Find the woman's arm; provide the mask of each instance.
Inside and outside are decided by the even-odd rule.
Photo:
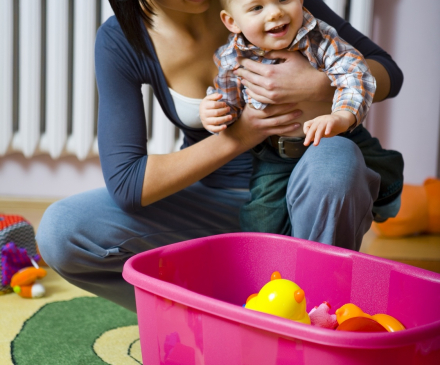
[[[403,74],[399,67],[388,53],[376,44],[369,38],[352,27],[351,24],[340,17],[327,6],[323,0],[304,0],[304,5],[315,17],[324,21],[335,28],[341,38],[342,38],[360,51],[366,60],[370,67],[374,63],[372,72],[374,68],[378,73],[373,72],[373,76],[375,76],[378,82],[378,88],[375,92],[384,98],[391,98],[397,96],[403,83]],[[384,96],[387,86],[386,78],[389,78],[389,93]],[[383,68],[378,68],[377,62]],[[383,75],[384,70],[388,76]],[[375,98],[375,101],[379,101],[379,98]],[[376,62],[371,63],[371,59]],[[384,85],[380,85],[383,81]]]
[[[375,78],[376,82],[376,91],[373,99],[373,103],[382,101],[389,97],[391,89],[391,80],[389,75],[386,69],[382,64],[377,61],[373,59],[365,59],[370,69],[371,73]]]
[[[173,153],[161,155],[149,155],[143,184],[142,205],[145,206],[164,198],[193,184],[222,166],[240,154],[250,149],[272,134],[288,134],[293,132],[300,126],[293,123],[300,112],[295,109],[295,104],[284,104],[280,105],[271,105],[261,111],[246,106],[239,121],[235,123],[218,135],[212,135],[187,148]]]
[[[95,45],[96,78],[99,92],[98,134],[100,160],[105,182],[110,195],[119,207],[128,212],[132,212],[172,194],[203,178],[240,154],[248,150],[272,134],[293,132],[297,127],[293,122],[298,112],[292,104],[270,106],[263,111],[258,111],[251,108],[245,108],[239,121],[218,136],[213,135],[180,151],[164,155],[147,155],[146,123],[141,89],[145,64],[141,62],[117,26],[110,21],[102,26],[98,32]],[[158,88],[157,93],[164,91]]]
[[[317,70],[312,67],[305,57],[298,52],[278,51],[273,51],[267,56],[284,60],[283,64],[273,65],[266,65],[247,59],[243,59],[239,62],[245,67],[237,70],[235,74],[243,77],[242,84],[248,88],[247,92],[249,96],[263,103],[270,104],[282,103],[290,101],[301,102],[305,101],[316,102],[326,102],[331,103],[333,99],[335,90],[330,84],[330,80],[326,74]],[[380,63],[374,59],[366,59],[370,69],[371,73],[376,79],[376,91],[373,102],[378,102],[383,100],[390,96],[391,86],[391,80],[386,68]]]

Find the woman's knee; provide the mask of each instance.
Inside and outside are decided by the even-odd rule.
[[[55,268],[61,267],[72,258],[72,235],[76,228],[80,223],[76,221],[75,216],[71,214],[71,209],[64,199],[54,203],[47,208],[38,227],[36,238],[39,249],[42,256],[45,261],[50,267]]]
[[[306,191],[310,194],[321,198],[328,197],[332,199],[344,199],[348,196],[355,195],[361,196],[368,192],[374,200],[376,199],[380,182],[380,176],[366,166],[363,156],[357,145],[350,140],[346,138],[336,136],[331,138],[322,139],[318,146],[311,146],[296,166],[290,178],[288,186],[288,201],[290,196],[290,200],[295,199],[298,194],[302,194]]]

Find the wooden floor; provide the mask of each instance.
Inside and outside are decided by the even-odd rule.
[[[361,252],[411,265],[435,272],[440,273],[440,235],[420,235],[402,238],[388,238],[378,237],[371,229],[365,236],[361,248]]]
[[[393,239],[378,237],[371,229],[365,236],[360,251],[368,254],[401,262],[435,272],[440,273],[440,235],[421,235],[397,239]],[[22,216],[32,224],[36,231],[44,211],[54,201],[39,199],[20,199],[4,197],[0,197],[0,213],[7,214],[17,214]]]

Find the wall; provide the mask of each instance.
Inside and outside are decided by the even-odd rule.
[[[47,155],[36,156],[30,159],[26,159],[22,154],[16,153],[0,158],[0,196],[32,197],[33,198],[53,198],[55,199],[71,195],[84,191],[105,186],[98,158],[93,158],[80,162],[73,156],[65,157],[58,160],[54,161]]]
[[[405,75],[404,85],[398,97],[373,106],[368,121],[368,127],[372,134],[380,139],[384,147],[401,151],[405,160],[405,178],[407,183],[420,184],[427,176],[436,176],[439,162],[440,80],[440,69],[437,65],[440,55],[440,0],[376,0],[374,9],[373,40],[390,53],[402,69]],[[71,156],[53,162],[48,156],[38,156],[29,160],[18,154],[0,157],[0,196],[62,197],[104,185],[98,159],[91,159],[81,163]]]
[[[440,113],[440,68],[438,64],[440,57],[440,0],[376,0],[374,6],[373,40],[392,55],[404,73],[404,82],[401,92],[397,97],[378,104],[373,105],[368,122],[368,128],[372,134],[380,139],[384,147],[402,152],[405,162],[405,182],[411,184],[421,184],[426,177],[437,176],[439,163]]]

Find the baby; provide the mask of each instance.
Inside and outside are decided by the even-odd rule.
[[[298,160],[306,150],[311,140],[316,147],[321,138],[334,136],[347,131],[351,131],[364,120],[373,99],[376,87],[375,79],[370,73],[367,63],[359,52],[339,37],[335,29],[324,22],[315,18],[303,5],[303,0],[221,0],[224,9],[220,14],[222,21],[231,33],[228,43],[218,49],[213,58],[219,70],[214,82],[214,87],[210,87],[200,106],[200,117],[205,128],[212,133],[219,133],[239,118],[246,103],[257,109],[262,109],[267,106],[249,97],[239,78],[232,73],[239,67],[238,58],[243,57],[264,63],[273,64],[279,61],[263,57],[268,52],[274,50],[300,51],[309,61],[313,67],[326,73],[330,80],[332,86],[336,87],[331,114],[320,116],[303,124],[304,138],[292,138],[284,136],[272,136],[266,142],[275,148],[281,163],[285,162],[292,167],[292,160]],[[255,201],[265,199],[264,187],[251,186],[252,200],[244,207],[241,219],[243,231],[259,231],[277,233],[289,233],[279,231],[279,225],[268,222],[262,224],[261,219],[252,216],[252,209],[265,209]],[[253,175],[262,175],[255,168],[261,168],[261,162],[254,165]],[[280,205],[285,204],[284,197],[279,196]]]

